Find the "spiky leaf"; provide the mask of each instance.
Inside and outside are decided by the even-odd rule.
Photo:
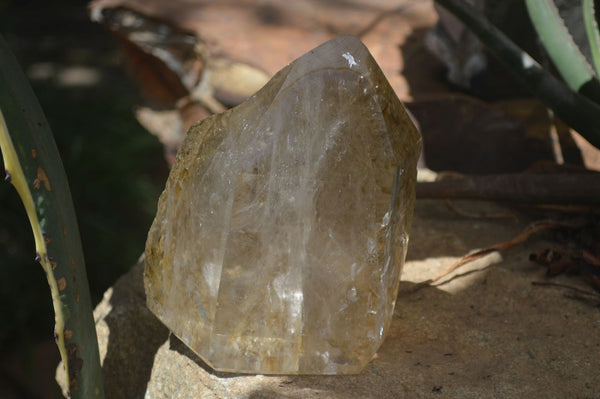
[[[52,134],[34,93],[4,39],[0,35],[0,147],[4,161],[7,179],[14,185],[25,207],[33,232],[38,260],[47,276],[55,313],[55,339],[67,373],[65,373],[72,398],[103,398],[104,394],[95,327],[83,255],[75,213],[67,180]]]
[[[600,149],[600,106],[589,98],[569,89],[566,85],[540,66],[532,57],[520,48],[483,16],[462,0],[435,0],[453,14],[471,30],[496,58],[510,70],[521,84],[537,96],[565,122],[575,129],[593,145]]]

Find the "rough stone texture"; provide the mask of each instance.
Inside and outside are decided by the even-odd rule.
[[[265,87],[240,106],[201,122],[190,130],[181,148],[158,205],[158,212],[147,240],[145,279],[148,306],[169,329],[217,370],[254,373],[331,374],[358,373],[374,354],[388,331],[404,259],[415,194],[416,166],[420,148],[420,137],[390,85],[364,45],[353,36],[340,36],[314,49],[279,72]]]
[[[509,251],[494,254],[449,276],[447,284],[415,291],[415,284],[437,274],[466,252],[514,237],[530,222],[526,215],[518,215],[519,219],[468,219],[447,209],[445,202],[429,200],[416,203],[410,246],[390,333],[375,357],[358,376],[275,376],[218,374],[212,371],[174,337],[146,307],[142,281],[143,265],[138,265],[109,289],[95,312],[108,399],[165,398],[340,398],[488,398],[492,397],[549,398],[600,398],[598,381],[600,366],[600,314],[597,303],[568,298],[567,291],[554,287],[531,286],[531,281],[546,281],[544,269],[528,261],[529,254],[553,245],[535,237]],[[489,214],[509,213],[514,211],[491,204],[457,201],[458,208]],[[561,276],[551,281],[591,290],[577,279]]]

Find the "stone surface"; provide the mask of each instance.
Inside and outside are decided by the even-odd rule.
[[[414,199],[416,168],[421,139],[396,95],[365,46],[353,36],[341,36],[314,49],[279,72],[263,89],[235,109],[205,120],[190,130],[179,152],[158,207],[158,213],[150,231],[146,248],[145,284],[149,307],[175,335],[217,370],[270,374],[335,374],[358,373],[373,356],[389,329],[407,244]]]
[[[519,219],[466,218],[448,209],[444,201],[427,200],[416,203],[410,246],[389,335],[373,360],[359,375],[341,376],[290,376],[236,375],[215,373],[173,336],[146,307],[142,279],[143,265],[136,266],[109,289],[95,311],[101,358],[103,362],[107,399],[175,398],[221,398],[234,399],[283,398],[314,399],[321,398],[350,399],[445,398],[449,399],[507,397],[530,398],[600,397],[598,382],[600,336],[600,315],[597,304],[567,297],[569,292],[559,288],[532,286],[531,281],[546,281],[545,269],[529,262],[528,255],[553,245],[535,237],[509,251],[493,255],[454,273],[444,285],[414,291],[415,284],[436,275],[459,257],[472,250],[515,237],[530,221],[526,215],[519,214]],[[475,213],[504,214],[514,210],[480,202],[457,202],[455,206]],[[580,279],[560,275],[551,281],[590,290]]]

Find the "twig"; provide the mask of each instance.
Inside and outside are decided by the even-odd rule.
[[[417,198],[471,199],[505,201],[542,204],[589,205],[600,206],[600,174],[596,173],[554,174],[512,174],[481,176],[474,176],[451,179],[446,179],[434,182],[417,183]]]
[[[591,212],[594,208],[589,205],[567,205],[545,204],[532,204],[530,205],[532,208],[536,208],[543,211],[550,211],[559,212],[565,214],[579,214],[583,213],[587,214]]]
[[[572,286],[559,283],[547,282],[538,282],[534,281],[530,283],[535,286],[550,286],[568,289],[573,291],[578,294],[590,297],[597,299],[600,299],[600,294],[594,292],[583,290],[577,287]]]
[[[509,213],[496,213],[492,214],[488,213],[476,213],[470,212],[460,209],[454,204],[450,200],[446,199],[444,202],[449,210],[459,215],[467,218],[480,219],[513,219],[518,220],[518,218],[515,214]]]
[[[600,259],[588,251],[584,250],[582,252],[582,257],[584,261],[588,263],[588,264],[597,268],[600,268]]]
[[[476,251],[463,257],[452,264],[440,273],[431,279],[424,281],[423,284],[431,285],[466,264],[481,258],[486,255],[494,251],[505,250],[525,241],[532,235],[540,231],[549,230],[561,227],[573,227],[572,224],[550,220],[541,220],[528,225],[522,233],[510,240],[495,244],[487,248]]]

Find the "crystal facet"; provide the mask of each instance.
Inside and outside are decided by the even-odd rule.
[[[268,374],[342,374],[359,373],[379,348],[390,324],[406,250],[415,194],[416,165],[421,143],[419,134],[370,53],[357,38],[342,35],[314,49],[280,71],[260,91],[238,107],[205,120],[191,128],[181,148],[159,203],[157,215],[147,238],[145,267],[145,287],[148,307],[181,340],[216,370]]]

